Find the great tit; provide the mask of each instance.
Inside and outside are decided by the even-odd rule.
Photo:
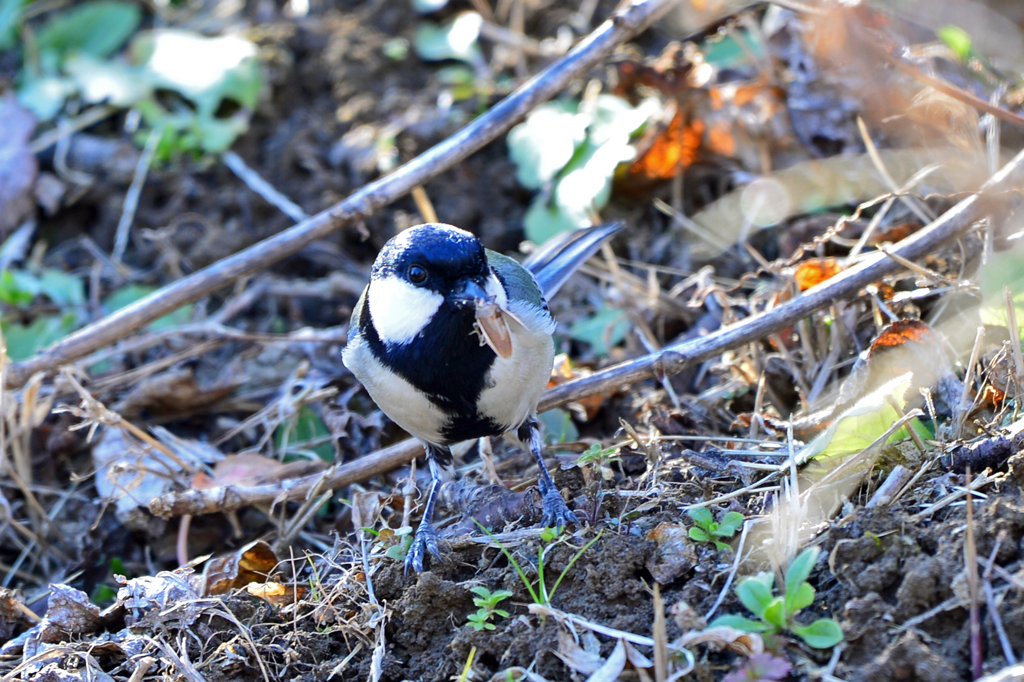
[[[370,281],[353,310],[343,360],[387,417],[424,443],[432,484],[420,524],[405,565],[421,573],[427,552],[440,559],[432,518],[439,487],[450,472],[453,444],[483,437],[510,435],[531,451],[539,468],[538,484],[543,500],[543,525],[561,527],[578,521],[557,490],[544,463],[536,410],[553,368],[555,322],[546,301],[583,262],[624,225],[619,222],[564,233],[539,248],[524,264],[485,248],[473,234],[450,225],[433,223],[411,227],[386,242],[372,267]]]

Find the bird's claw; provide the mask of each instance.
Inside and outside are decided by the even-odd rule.
[[[406,575],[411,567],[416,573],[422,573],[424,569],[424,563],[427,553],[434,556],[438,560],[442,559],[439,549],[437,532],[433,525],[428,523],[422,523],[417,530],[413,542],[406,555],[404,571]]]
[[[561,495],[557,490],[552,489],[543,494],[543,507],[542,526],[549,528],[556,528],[560,530],[570,524],[574,524],[578,523],[578,517],[569,509]]]

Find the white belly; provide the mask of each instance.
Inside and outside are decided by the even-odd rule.
[[[517,427],[534,411],[549,381],[554,357],[554,345],[550,334],[528,334],[517,322],[510,320],[509,325],[512,337],[513,354],[508,358],[496,357],[488,376],[488,381],[480,396],[478,406],[479,412],[512,430]]]
[[[436,444],[443,442],[441,431],[448,421],[447,416],[421,392],[400,376],[385,369],[381,362],[376,358],[366,343],[362,340],[348,344],[342,354],[344,363],[363,385],[373,400],[384,413],[404,430],[423,441]]]

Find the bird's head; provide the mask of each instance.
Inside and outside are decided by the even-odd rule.
[[[405,344],[410,342],[427,326],[442,307],[447,304],[447,310],[473,320],[478,306],[484,303],[505,306],[505,291],[489,267],[485,250],[477,238],[470,233],[450,225],[431,223],[407,229],[394,237],[384,246],[373,265],[368,292],[368,303],[374,326],[385,344]]]

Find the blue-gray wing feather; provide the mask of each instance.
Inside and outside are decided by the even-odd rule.
[[[589,258],[594,255],[603,243],[622,230],[626,226],[623,220],[587,228],[583,228],[562,233],[547,241],[529,256],[522,265],[533,275],[545,299],[550,299],[573,273]]]

